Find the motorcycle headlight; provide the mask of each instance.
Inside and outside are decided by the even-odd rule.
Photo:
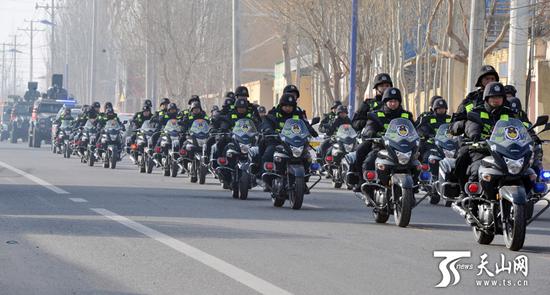
[[[513,175],[520,173],[523,167],[524,162],[524,158],[521,158],[517,160],[510,159],[505,157],[503,157],[507,166],[508,170],[509,173]]]
[[[250,149],[250,145],[246,144],[239,143],[240,147],[241,153],[245,154],[248,153],[249,149]]]
[[[455,150],[451,150],[443,149],[444,154],[446,158],[454,158],[455,154]]]
[[[353,142],[352,144],[344,144],[345,151],[349,153],[350,152],[353,150],[354,146]]]
[[[295,147],[291,146],[291,150],[294,157],[296,157],[296,158],[301,156],[303,152],[304,147],[303,146],[299,147]]]
[[[411,157],[412,151],[405,153],[401,153],[403,152],[396,151],[396,154],[399,164],[404,165],[408,163],[409,162]]]

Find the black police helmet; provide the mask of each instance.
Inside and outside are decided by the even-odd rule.
[[[448,105],[446,101],[442,98],[441,97],[434,100],[431,106],[432,110],[434,110],[434,111],[440,108],[448,109]]]
[[[170,103],[168,106],[168,110],[172,110],[173,109],[177,110],[177,105],[174,103]]]
[[[167,98],[163,98],[161,101],[160,105],[166,105],[170,104],[170,100]]]
[[[199,102],[200,104],[200,97],[197,95],[192,95],[190,99],[188,101],[188,105],[190,105],[195,101]]]
[[[283,93],[280,99],[279,105],[284,106],[286,105],[289,106],[293,106],[295,107],[297,105],[296,98],[294,95],[295,94],[287,93]]]
[[[334,101],[331,107],[331,110],[338,108],[341,104],[342,105],[341,101]]]
[[[397,88],[396,88],[391,87],[386,89],[382,97],[382,101],[384,104],[389,101],[395,99],[399,101],[400,103],[402,102],[402,98],[400,90]]]
[[[500,96],[504,98],[506,95],[504,88],[504,87],[501,83],[497,82],[492,82],[488,84],[487,84],[484,90],[483,96],[485,101],[489,98],[491,97]]]
[[[499,81],[499,77],[498,73],[493,66],[489,65],[483,65],[479,73],[477,81],[475,85],[477,87],[482,87],[482,78],[488,75],[494,75],[496,78],[497,83]]]
[[[96,110],[92,108],[92,109],[89,110],[88,114],[88,118],[92,119],[96,119],[98,114]]]
[[[519,98],[515,97],[511,97],[507,99],[509,107],[515,112],[517,113],[522,110],[522,106],[521,101]]]
[[[211,112],[219,111],[219,106],[217,105],[213,105],[211,109]]]
[[[516,96],[517,90],[513,85],[506,85],[505,88],[505,92],[506,94],[510,94],[514,97]]]
[[[93,103],[92,106],[94,108],[100,108],[101,106],[100,102],[97,102],[97,101]]]
[[[249,92],[247,87],[245,86],[238,86],[235,90],[235,96],[238,97],[249,97]]]
[[[111,108],[113,108],[113,106],[111,102],[106,102],[104,106],[106,109]]]
[[[266,113],[267,111],[265,107],[263,106],[259,106],[258,109],[258,113]]]
[[[190,110],[192,110],[196,108],[202,109],[200,102],[195,101],[193,102],[192,102],[190,106]]]
[[[231,91],[227,92],[226,91],[225,97],[228,98],[235,98],[235,93]]]
[[[224,102],[223,106],[228,107],[234,104],[235,103],[235,99],[230,97],[229,97],[225,99]]]
[[[432,96],[430,100],[430,104],[429,104],[431,109],[434,110],[433,108],[434,102],[438,99],[443,99],[443,97],[436,95],[434,96]]]
[[[240,98],[235,101],[235,108],[246,108],[248,107],[248,103],[246,99],[244,98]]]
[[[384,83],[389,83],[391,88],[392,86],[393,88],[393,83],[389,74],[385,73],[380,73],[375,76],[373,83],[373,89],[376,89],[377,86]]]
[[[343,112],[347,114],[348,114],[348,109],[347,107],[343,105],[339,105],[336,109],[336,113],[339,114]]]
[[[294,84],[290,84],[284,87],[286,88],[283,89],[283,93],[290,93],[294,94],[296,98],[298,98],[300,97],[300,93],[297,87],[298,86],[292,85]]]
[[[108,114],[114,114],[114,112],[113,108],[106,108],[106,109],[105,113]]]
[[[152,103],[150,99],[147,99],[145,100],[143,105],[145,106],[152,107]]]
[[[143,106],[142,110],[143,112],[147,111],[151,112],[151,107],[146,105],[144,106]]]

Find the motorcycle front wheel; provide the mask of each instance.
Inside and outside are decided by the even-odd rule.
[[[295,177],[295,179],[294,190],[289,192],[289,198],[290,204],[292,209],[297,210],[301,209],[303,202],[304,195],[305,191],[305,187],[306,185],[304,177]]]

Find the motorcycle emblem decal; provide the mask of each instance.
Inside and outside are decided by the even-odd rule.
[[[243,124],[241,127],[241,128],[245,133],[248,132],[249,128],[248,124]]]
[[[510,126],[505,128],[505,135],[508,140],[510,140],[514,141],[519,139],[519,132],[516,127]]]
[[[297,124],[293,124],[291,129],[293,133],[298,134],[302,133],[301,132],[301,129],[299,125]]]
[[[404,125],[401,125],[397,126],[398,135],[404,137],[408,135],[409,133],[408,127]]]

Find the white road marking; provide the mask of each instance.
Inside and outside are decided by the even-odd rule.
[[[76,203],[87,203],[88,201],[82,198],[70,198],[68,199]]]
[[[136,231],[141,233],[177,251],[190,257],[237,281],[262,294],[291,294],[291,293],[268,282],[229,263],[190,245],[132,220],[105,209],[99,208],[91,208],[91,210]]]
[[[58,194],[70,194],[70,193],[49,183],[48,182],[37,177],[31,174],[25,172],[8,164],[1,161],[0,162],[0,166],[10,170],[36,183]]]
[[[321,209],[323,208],[319,206],[306,203],[303,203],[304,208],[305,207],[317,209]]]

